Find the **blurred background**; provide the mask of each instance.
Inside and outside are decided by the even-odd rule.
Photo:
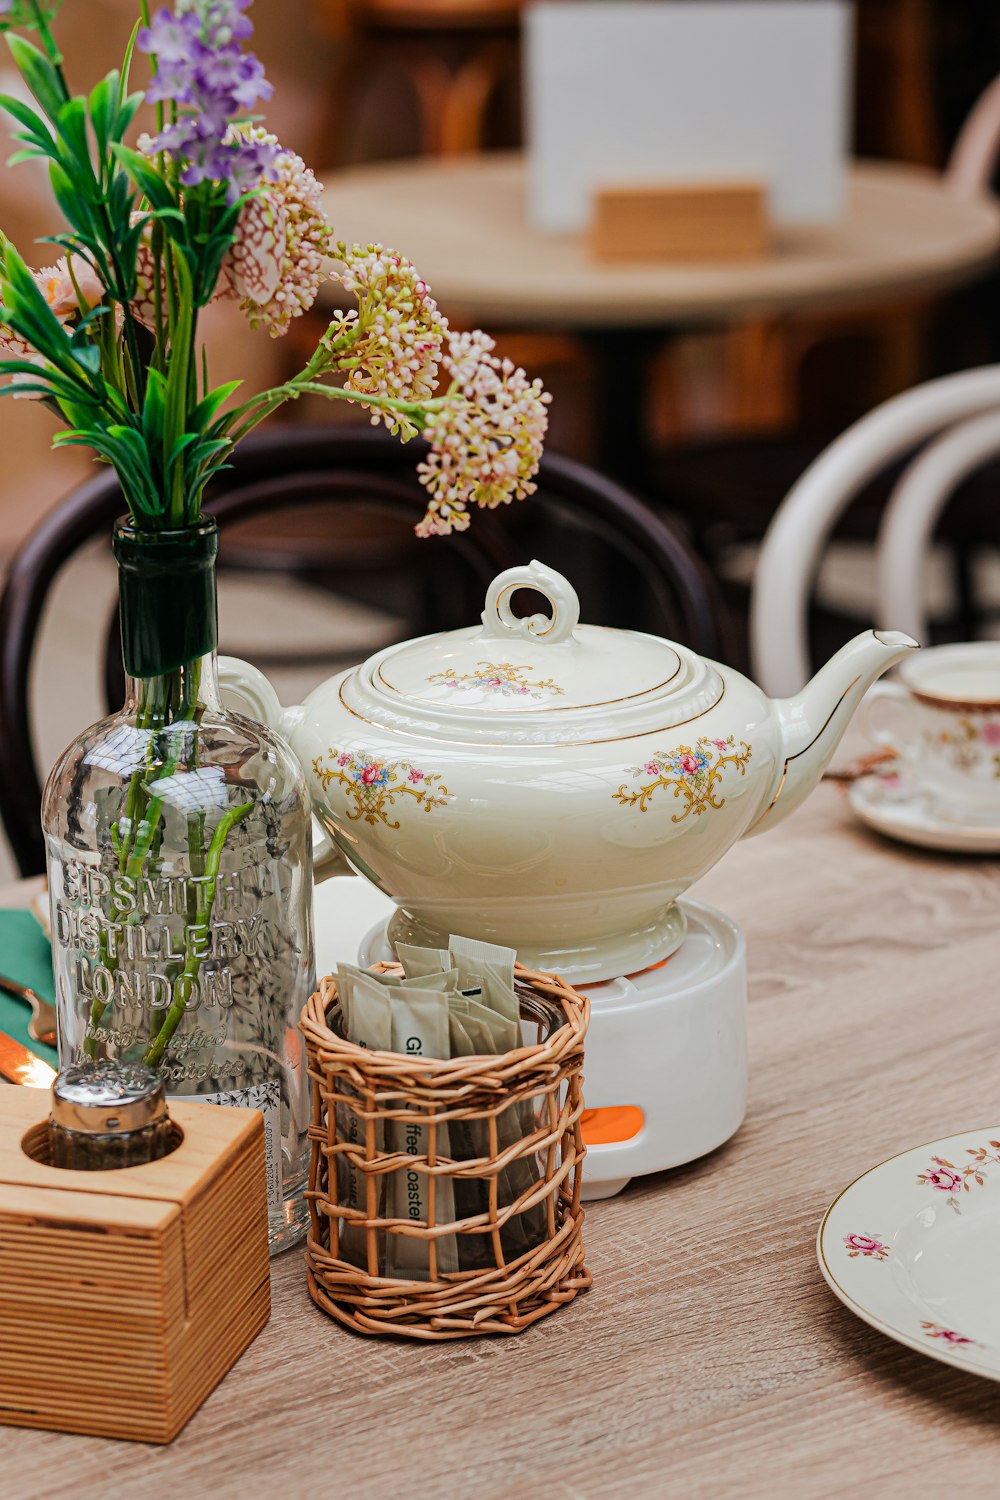
[[[954,272],[852,301],[849,288],[828,304],[734,309],[728,316],[603,328],[556,306],[540,316],[473,310],[504,352],[542,378],[553,395],[550,446],[627,485],[684,535],[714,578],[725,608],[722,651],[735,665],[747,666],[749,586],[760,540],[787,491],[826,444],[878,403],[929,378],[996,360],[1000,335],[996,243],[957,255]],[[254,0],[254,44],[275,87],[266,124],[331,187],[330,211],[338,228],[338,183],[352,202],[379,201],[378,164],[477,160],[523,146],[522,47],[527,6],[508,0]],[[1000,6],[976,0],[858,0],[851,53],[850,156],[904,164],[919,182],[947,185],[953,150],[974,105],[1000,71]],[[336,560],[302,565],[301,554],[339,537],[349,559],[360,543],[331,528],[313,507],[307,514],[252,524],[228,542],[229,569],[220,588],[222,648],[286,670],[282,688],[290,698],[325,675],[324,662],[356,658],[418,624],[391,569],[369,569],[356,578]],[[115,593],[108,548],[94,546],[60,580],[47,607],[38,662],[35,735],[39,763],[47,765],[100,704],[99,661],[79,629],[81,607],[101,630]],[[960,494],[929,564],[928,607],[938,639],[997,633],[997,471],[987,466]],[[54,420],[33,402],[0,402],[0,565],[6,565],[40,518],[93,471],[81,449],[49,450]],[[895,471],[890,467],[851,504],[822,560],[811,624],[815,643],[825,650],[876,616],[873,537]],[[252,385],[272,381],[304,360],[324,325],[321,307],[280,341],[252,334],[236,307],[212,308],[209,332],[213,381],[239,376]],[[59,23],[71,88],[85,87],[119,60],[134,19],[132,0],[66,0]],[[24,166],[0,174],[0,221],[31,262],[48,258],[30,242],[53,228],[47,182]],[[296,423],[367,422],[363,411],[303,402],[290,416]],[[460,327],[473,309],[446,295],[414,245],[401,243],[427,276],[447,315]],[[260,611],[260,573],[271,559],[287,561],[299,538],[299,561],[272,581],[274,607]],[[456,247],[456,255],[490,255],[487,223],[481,244]],[[634,624],[625,605],[602,610],[608,620]],[[945,234],[928,202],[927,235]],[[344,225],[351,239],[367,234],[364,224]],[[983,180],[970,193],[987,199],[991,182]],[[426,218],[435,214],[433,189],[426,196]]]

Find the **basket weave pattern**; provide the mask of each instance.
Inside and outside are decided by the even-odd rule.
[[[566,1019],[544,1039],[502,1055],[439,1060],[364,1049],[345,1040],[333,1027],[340,1019],[335,981],[325,978],[305,1007],[300,1025],[305,1037],[312,1088],[311,1156],[308,1198],[312,1220],[306,1255],[309,1295],[324,1311],[356,1332],[434,1340],[517,1333],[576,1297],[592,1281],[583,1261],[580,1167],[585,1153],[581,1132],[583,1051],[590,1003],[559,978],[516,966],[518,992],[540,998]],[[426,1175],[426,1219],[379,1218],[380,1182],[403,1169]],[[391,1235],[415,1236],[427,1244],[429,1280],[402,1280],[384,1275],[385,1249]],[[459,1193],[463,1179],[478,1179],[485,1209],[466,1218],[438,1220],[434,1207],[447,1177]],[[464,1121],[489,1148],[485,1155],[459,1161],[437,1153],[438,1130],[463,1128]],[[418,1123],[425,1152],[417,1156],[379,1148],[391,1139],[388,1122]],[[538,1242],[516,1257],[509,1256],[509,1226],[517,1214],[540,1228]],[[462,1264],[475,1259],[475,1269],[439,1271],[437,1248],[444,1235],[463,1247]],[[513,1139],[498,1130],[497,1120],[514,1106],[530,1133]],[[360,1185],[357,1208],[340,1202],[338,1184],[348,1167]],[[340,1257],[342,1231],[348,1225],[366,1263],[364,1268]],[[497,1186],[501,1178],[525,1186],[505,1205]],[[382,972],[402,973],[396,966],[378,965]]]

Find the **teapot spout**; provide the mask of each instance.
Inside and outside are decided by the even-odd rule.
[[[819,782],[863,696],[878,677],[919,646],[917,642],[903,633],[869,630],[845,645],[815,676],[798,695],[773,702],[780,726],[782,756],[775,783],[748,833],[768,830],[797,808]]]

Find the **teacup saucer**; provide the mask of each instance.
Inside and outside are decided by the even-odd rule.
[[[985,854],[1000,853],[1000,826],[978,822],[964,812],[952,809],[928,792],[910,781],[904,772],[868,775],[852,783],[847,797],[853,810],[862,821],[880,833],[913,845],[955,852]]]

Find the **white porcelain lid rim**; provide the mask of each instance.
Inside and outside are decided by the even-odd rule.
[[[686,688],[678,692],[650,692],[607,704],[568,706],[564,711],[539,713],[484,711],[457,706],[453,701],[426,701],[385,689],[378,678],[384,652],[342,677],[338,696],[343,707],[353,716],[387,732],[402,732],[422,739],[459,744],[482,744],[501,748],[522,745],[580,746],[616,742],[661,733],[694,721],[716,706],[725,695],[725,683],[713,665],[678,647],[685,668]]]
[[[698,659],[691,659],[670,643],[642,632],[625,631],[601,626],[579,626],[574,648],[585,646],[589,636],[601,634],[619,637],[624,644],[636,640],[647,641],[660,648],[669,675],[629,693],[619,693],[607,699],[564,704],[535,700],[511,716],[519,717],[527,711],[540,714],[569,713],[612,706],[642,698],[653,699],[676,694],[683,686],[692,686]],[[410,691],[390,679],[385,670],[402,651],[425,642],[454,642],[456,647],[465,643],[486,642],[484,636],[474,627],[468,630],[431,635],[385,649],[360,668],[376,691],[382,689],[415,705],[429,700],[425,691]],[[531,656],[530,660],[511,661],[500,664],[523,673],[540,670],[538,652],[530,650],[530,643],[508,642],[506,653],[511,658]],[[455,702],[453,712],[478,715],[487,707],[493,716],[502,717],[505,709],[482,703],[476,706]],[[483,657],[473,661],[457,651],[435,659],[435,663],[453,660],[476,667],[489,665]],[[543,665],[558,671],[558,647],[547,646]]]
[[[444,713],[450,723],[469,725],[491,719],[493,734],[530,720],[544,722],[555,714],[564,727],[568,717],[620,710],[626,705],[671,701],[668,717],[673,718],[689,697],[691,713],[711,674],[697,656],[652,634],[579,624],[579,601],[569,582],[555,571],[537,562],[501,573],[490,586],[480,626],[425,636],[384,649],[355,673],[356,691],[374,707],[438,719]],[[543,593],[552,613],[515,617],[510,604],[516,591],[529,588]],[[665,722],[662,708],[656,721]]]

